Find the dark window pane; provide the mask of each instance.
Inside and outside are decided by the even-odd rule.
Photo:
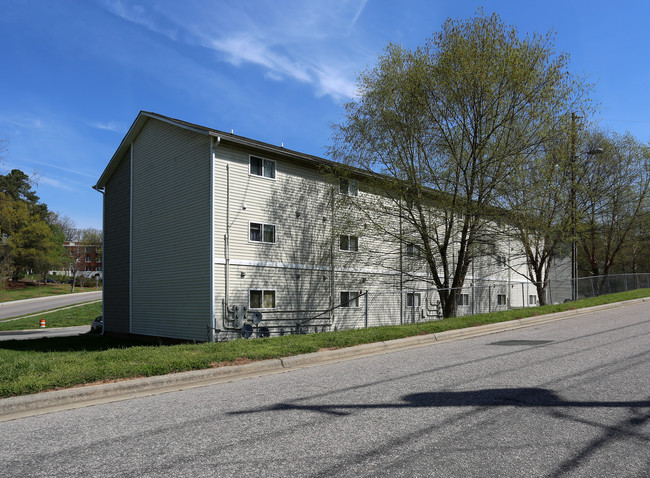
[[[250,308],[262,308],[263,303],[262,302],[262,291],[260,290],[251,290],[249,293],[249,302]]]
[[[262,176],[262,168],[263,160],[260,158],[254,157],[250,157],[250,174],[252,174]]]
[[[347,292],[341,292],[340,295],[340,303],[342,307],[349,307],[349,293]]]
[[[349,248],[349,236],[345,235],[341,235],[340,238],[340,250],[348,250]]]
[[[262,240],[262,224],[256,223],[251,223],[250,226],[250,241],[261,242]]]

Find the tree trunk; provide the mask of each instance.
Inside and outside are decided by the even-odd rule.
[[[540,306],[547,305],[547,296],[546,292],[548,283],[542,281],[538,281],[535,285],[536,285],[536,289],[538,297],[539,304]]]

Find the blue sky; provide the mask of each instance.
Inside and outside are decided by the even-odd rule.
[[[621,132],[629,131],[644,143],[650,141],[650,62],[649,45],[650,4],[647,0],[625,1],[547,1],[339,0],[212,1],[206,0],[0,0],[0,137],[8,140],[0,168],[4,174],[15,167],[35,176],[37,195],[54,211],[72,218],[79,227],[101,227],[101,195],[91,189],[139,111],[147,110],[279,145],[322,157],[330,140],[330,123],[342,120],[343,104],[354,98],[356,74],[373,65],[389,41],[411,48],[423,44],[447,18],[470,18],[482,6],[486,14],[497,12],[506,24],[516,25],[521,33],[555,31],[557,50],[571,53],[571,70],[597,83],[593,98],[602,105],[596,119],[603,128]]]

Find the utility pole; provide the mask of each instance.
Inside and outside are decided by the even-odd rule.
[[[576,122],[579,117],[573,112],[571,114],[571,146],[570,150],[571,184],[571,210],[572,232],[571,265],[571,276],[572,300],[577,300],[578,296],[578,285],[577,281],[578,277],[577,250],[577,230],[576,197],[576,168],[577,164],[576,159]]]

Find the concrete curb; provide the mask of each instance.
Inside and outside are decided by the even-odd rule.
[[[202,386],[220,382],[336,362],[451,341],[497,333],[503,331],[533,326],[633,304],[650,301],[650,297],[628,301],[503,322],[410,337],[383,342],[364,344],[345,348],[261,361],[243,365],[229,366],[149,377],[130,379],[112,383],[93,385],[0,399],[0,421],[12,420],[26,416],[114,401]]]

